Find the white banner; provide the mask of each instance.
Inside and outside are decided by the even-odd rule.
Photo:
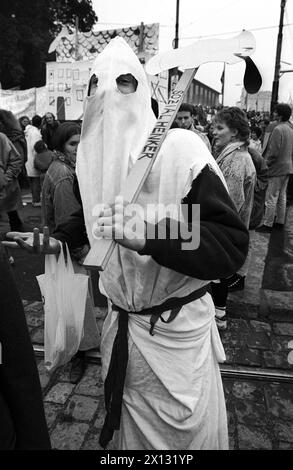
[[[46,94],[46,87],[42,87],[38,88],[32,88],[25,90],[0,90],[0,107],[7,110],[11,111],[18,118],[24,115],[28,116],[30,118],[37,114],[43,115],[46,111],[46,101],[47,103]]]

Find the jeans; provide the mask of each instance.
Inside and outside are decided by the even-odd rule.
[[[249,248],[248,253],[246,259],[244,263],[241,267],[237,272],[240,276],[247,276],[251,259],[253,247],[254,247],[255,234],[255,230],[249,230]]]
[[[222,308],[226,307],[228,294],[228,280],[226,279],[221,279],[220,282],[216,283],[215,282],[211,282],[211,292],[214,304],[216,308]]]
[[[286,195],[289,178],[289,175],[282,175],[284,176],[270,177],[268,181],[268,185],[266,194],[265,207],[265,212],[263,222],[264,225],[271,227],[273,226],[274,222],[281,224],[285,223],[286,208],[287,194]]]
[[[29,181],[32,195],[32,203],[39,203],[40,201],[41,189],[40,178],[39,176],[37,177],[29,177]]]

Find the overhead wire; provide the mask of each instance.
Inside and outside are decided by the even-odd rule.
[[[192,36],[185,37],[183,36],[180,37],[181,41],[183,39],[197,39],[222,36],[229,34],[232,34],[239,33],[239,30],[240,29],[232,31],[219,33],[206,35]],[[244,28],[247,29],[250,31],[256,31],[272,29],[280,27],[278,26],[280,25],[276,25],[272,26],[263,27],[253,28]],[[293,23],[286,23],[288,24],[284,24],[283,27],[292,26],[293,24]]]

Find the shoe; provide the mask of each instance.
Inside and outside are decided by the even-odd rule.
[[[85,371],[86,367],[86,356],[85,351],[78,351],[73,357],[71,360],[70,381],[70,382],[74,384],[78,383],[81,379]]]
[[[256,232],[263,233],[271,233],[273,228],[265,225],[263,225],[261,226],[257,228],[256,227]]]
[[[238,274],[234,274],[234,275],[227,279],[228,283],[228,291],[231,292],[242,290],[244,290],[245,286],[245,276],[241,276]]]
[[[227,328],[227,321],[226,310],[224,307],[223,309],[219,308],[215,308],[215,319],[218,330],[226,330]]]
[[[216,323],[218,330],[224,331],[222,330],[227,330],[227,320],[226,316],[220,319],[216,317]]]
[[[278,223],[274,223],[274,228],[278,230],[279,230],[283,229],[285,224]]]

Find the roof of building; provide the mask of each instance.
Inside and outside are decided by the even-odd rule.
[[[123,37],[137,55],[143,51],[150,55],[156,54],[158,51],[159,27],[159,23],[146,24],[131,26],[120,29],[116,29],[100,31],[92,31],[84,33],[78,32],[78,53],[76,56],[76,35],[68,33],[67,28],[63,28],[50,46],[49,52],[56,51],[56,58],[58,62],[75,61],[78,57],[78,60],[92,60],[102,51],[112,38],[119,36]]]

